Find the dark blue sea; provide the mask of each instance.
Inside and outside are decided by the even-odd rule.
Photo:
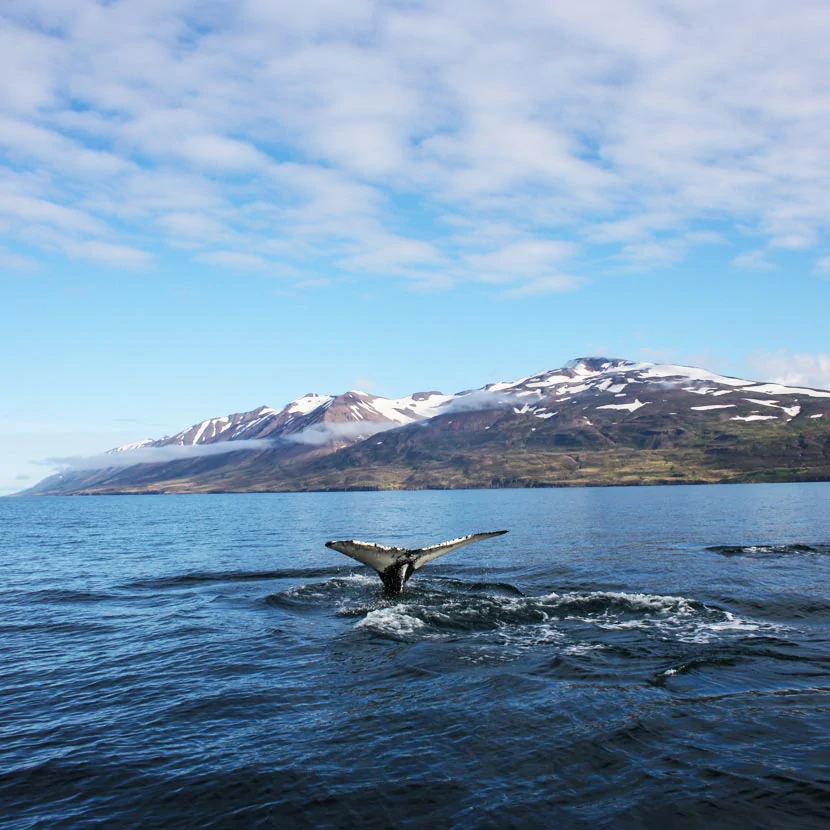
[[[543,490],[45,498],[0,499],[0,825],[4,828],[787,828],[830,827],[830,484]],[[401,598],[385,599],[375,573],[324,546],[325,540],[349,537],[415,547],[477,531],[504,529],[510,534],[461,549],[418,570]]]

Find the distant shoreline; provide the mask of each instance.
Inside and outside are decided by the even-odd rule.
[[[615,488],[705,486],[713,485],[830,483],[830,476],[785,479],[727,479],[714,481],[698,480],[634,482],[554,483],[544,483],[520,485],[514,484],[483,486],[429,486],[413,488],[403,488],[374,486],[334,487],[314,489],[248,489],[174,490],[127,490],[94,492],[44,493],[23,493],[10,494],[2,498],[130,496],[224,495],[251,495],[274,494],[386,492],[422,492],[507,490],[560,489],[604,489]]]

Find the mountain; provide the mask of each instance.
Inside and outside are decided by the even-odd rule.
[[[393,400],[355,391],[336,396],[306,395],[278,411],[267,407],[198,423],[174,436],[117,448],[81,468],[52,476],[27,492],[37,494],[330,490],[335,489],[392,489],[818,480],[830,480],[830,391],[793,387],[723,376],[698,368],[593,357],[574,360],[562,368],[451,395],[428,391]]]
[[[175,435],[156,440],[150,439],[118,447],[99,457],[81,460],[83,468],[52,475],[25,493],[32,494],[111,492],[136,492],[170,479],[177,479],[176,491],[201,490],[201,479],[229,476],[243,481],[246,470],[273,471],[300,460],[334,452],[383,431],[432,417],[451,397],[435,392],[423,392],[392,400],[357,391],[335,396],[309,393],[278,410],[265,406],[249,411],[210,419],[193,425]]]

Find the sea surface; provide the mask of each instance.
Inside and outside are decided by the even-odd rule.
[[[4,828],[644,828],[817,828],[830,826],[830,484],[815,484],[489,491],[20,498],[0,500],[0,826]],[[418,570],[401,598],[387,599],[374,572],[323,546],[326,540],[350,537],[414,547],[477,531],[500,529],[511,533],[458,550]]]

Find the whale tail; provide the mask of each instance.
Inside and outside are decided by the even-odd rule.
[[[378,573],[387,593],[392,594],[401,593],[405,584],[414,572],[430,561],[465,545],[485,539],[506,534],[507,530],[472,534],[423,548],[410,549],[354,540],[339,540],[326,542],[325,545],[371,567]]]

